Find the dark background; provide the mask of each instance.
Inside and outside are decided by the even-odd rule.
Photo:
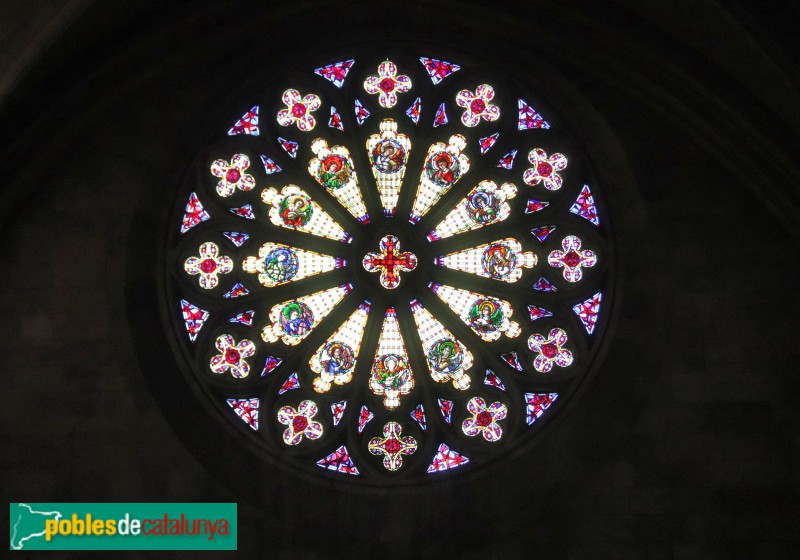
[[[512,558],[545,554],[557,558],[780,558],[800,555],[798,376],[798,255],[800,199],[797,23],[800,10],[789,2],[771,2],[761,9],[744,2],[503,2],[492,5],[430,1],[409,6],[323,2],[268,5],[244,2],[192,3],[60,1],[33,3],[11,0],[0,7],[0,178],[0,225],[3,242],[0,298],[2,386],[0,476],[5,501],[238,501],[240,555],[283,558],[418,557]],[[268,72],[271,58],[343,50],[349,45],[390,51],[417,39],[498,60],[499,71],[536,74],[542,97],[565,117],[584,144],[601,176],[614,222],[619,262],[618,297],[605,355],[591,382],[532,447],[487,470],[419,490],[358,490],[298,477],[223,449],[200,415],[158,378],[172,351],[168,344],[154,355],[142,355],[141,333],[163,331],[162,324],[142,325],[126,299],[131,280],[154,276],[148,251],[160,251],[141,228],[141,215],[155,222],[163,212],[143,204],[184,175],[207,111],[225,102],[252,72]],[[158,557],[167,553],[130,553],[130,557]]]

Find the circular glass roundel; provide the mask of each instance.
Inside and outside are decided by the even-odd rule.
[[[234,427],[231,446],[248,440],[274,463],[344,481],[423,482],[477,470],[531,439],[558,411],[586,375],[596,354],[610,306],[613,254],[602,192],[577,142],[539,102],[532,90],[512,77],[494,77],[464,61],[397,55],[390,60],[364,57],[288,73],[290,81],[270,84],[231,114],[216,139],[199,154],[198,163],[178,198],[169,236],[167,297],[192,382],[199,384],[213,414]]]

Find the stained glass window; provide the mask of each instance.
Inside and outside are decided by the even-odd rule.
[[[216,139],[200,152],[176,198],[166,251],[168,312],[182,343],[188,370],[207,396],[210,412],[239,431],[229,444],[253,443],[284,465],[344,483],[416,484],[470,472],[532,439],[562,407],[593,365],[613,306],[613,242],[602,182],[595,176],[578,140],[527,78],[490,76],[486,61],[456,60],[432,52],[420,57],[399,50],[384,58],[350,55],[295,65],[285,73],[274,71],[262,91],[244,91],[219,124]]]

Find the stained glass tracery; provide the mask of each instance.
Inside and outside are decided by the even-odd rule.
[[[383,60],[344,58],[309,69],[310,81],[281,87],[276,99],[250,101],[229,115],[227,145],[203,162],[204,180],[183,191],[172,230],[180,247],[172,307],[184,342],[202,366],[197,382],[214,381],[213,389],[227,413],[250,436],[282,446],[293,466],[310,465],[315,471],[348,480],[413,472],[412,480],[435,478],[482,464],[487,453],[522,441],[517,425],[533,431],[552,414],[591,362],[608,312],[610,255],[599,183],[578,164],[580,152],[558,128],[556,117],[533,97],[489,76],[479,77],[459,61],[395,56]]]

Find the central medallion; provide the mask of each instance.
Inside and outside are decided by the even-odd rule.
[[[371,252],[366,254],[362,262],[365,270],[369,272],[380,272],[380,284],[387,289],[394,289],[400,284],[400,272],[411,272],[417,267],[417,258],[412,252],[400,252],[400,241],[393,235],[387,235],[381,238],[379,245],[380,252]]]

